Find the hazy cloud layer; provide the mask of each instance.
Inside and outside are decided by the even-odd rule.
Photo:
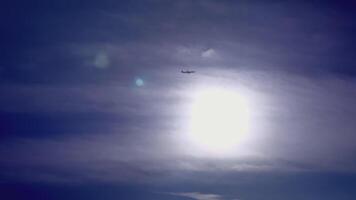
[[[171,78],[177,76],[166,72],[154,75],[162,82],[175,80],[168,85],[155,84],[145,88],[128,89],[113,86],[68,88],[54,87],[16,87],[12,90],[6,87],[14,96],[10,99],[20,102],[17,107],[11,107],[10,100],[2,99],[3,110],[9,112],[44,113],[48,116],[57,115],[53,112],[69,113],[91,113],[98,116],[93,118],[94,124],[89,125],[87,121],[82,121],[82,129],[78,132],[68,129],[58,135],[49,135],[44,138],[8,139],[3,142],[0,149],[2,166],[9,166],[2,173],[34,179],[41,179],[69,181],[80,180],[123,181],[154,181],[156,176],[168,177],[175,173],[196,172],[214,172],[289,171],[301,172],[306,171],[333,171],[354,172],[356,168],[353,156],[356,150],[353,120],[356,116],[355,97],[355,80],[328,76],[313,78],[285,73],[269,73],[262,71],[246,71],[234,72],[228,69],[218,71],[206,69],[192,78]],[[190,87],[193,83],[200,87],[213,87],[217,85],[239,90],[251,100],[252,110],[252,129],[247,140],[243,143],[228,157],[210,156],[190,145],[186,141],[184,128],[189,117],[186,113],[195,89]],[[94,113],[110,113],[108,119]],[[219,77],[215,77],[214,73],[219,73]]]

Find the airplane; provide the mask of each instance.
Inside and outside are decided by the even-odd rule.
[[[189,70],[181,70],[181,74],[182,73],[188,74],[195,73],[195,71]]]

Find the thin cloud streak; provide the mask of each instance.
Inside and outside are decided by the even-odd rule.
[[[169,193],[167,194],[178,196],[186,197],[197,200],[221,200],[225,199],[220,195],[216,194],[208,194],[196,192],[188,192],[184,193]]]

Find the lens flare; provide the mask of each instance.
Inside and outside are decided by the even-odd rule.
[[[140,87],[144,86],[144,81],[140,78],[136,78],[135,81],[136,86]]]

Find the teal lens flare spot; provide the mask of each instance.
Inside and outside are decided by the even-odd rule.
[[[144,85],[144,81],[140,78],[136,78],[135,82],[136,86],[141,87]]]

